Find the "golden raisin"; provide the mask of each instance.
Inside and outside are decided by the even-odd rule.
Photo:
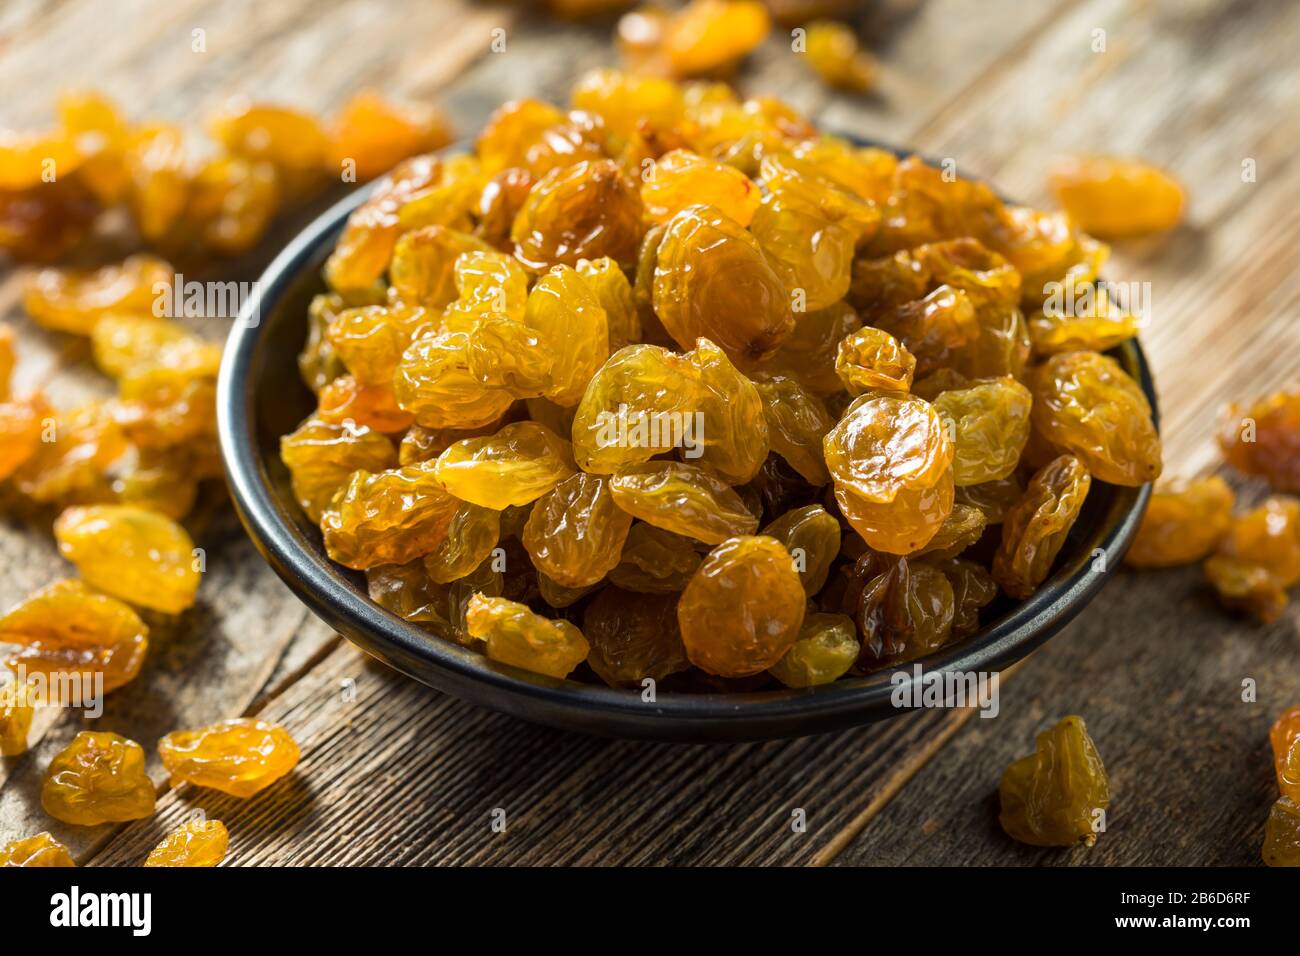
[[[1231,405],[1225,412],[1219,438],[1225,457],[1232,466],[1243,473],[1263,476],[1275,491],[1300,493],[1300,388],[1276,392],[1247,406]]]
[[[1067,716],[1053,727],[1038,734],[1035,752],[1012,763],[1005,771],[1000,786],[1001,811],[999,820],[1007,834],[1018,841],[1038,846],[1069,846],[1081,843],[1092,846],[1103,821],[1110,797],[1107,775],[1098,753],[1081,717]]]
[[[775,665],[796,641],[804,619],[806,596],[787,549],[771,537],[744,535],[727,539],[714,548],[690,580],[678,604],[678,621],[687,654],[693,664],[710,674],[726,677],[741,677],[761,672]]]
[[[534,613],[524,605],[507,599],[476,594],[469,602],[466,619],[470,636],[485,641],[487,655],[490,659],[556,678],[564,678],[588,656],[589,644],[578,628],[565,620],[549,620]]]
[[[94,593],[80,581],[64,580],[50,585],[27,598],[0,618],[0,643],[18,645],[7,661],[11,669],[23,668],[29,673],[75,676],[87,679],[102,679],[104,692],[109,692],[129,682],[138,674],[148,647],[148,628],[130,607],[113,597]]]
[[[184,529],[163,515],[131,505],[94,505],[65,509],[55,522],[54,531],[61,555],[76,565],[84,581],[99,590],[135,604],[176,615],[193,605],[199,582],[198,560],[193,542]]]
[[[1279,788],[1283,796],[1300,802],[1300,707],[1293,707],[1281,713],[1270,730],[1270,741],[1273,752]]]
[[[1172,482],[1154,491],[1133,543],[1125,559],[1134,567],[1167,567],[1191,563],[1205,557],[1213,551],[1229,528],[1235,496],[1223,478],[1214,476],[1183,482]]]
[[[1262,857],[1265,864],[1272,867],[1300,867],[1300,805],[1288,797],[1282,797],[1274,803],[1266,822]]]
[[[53,759],[44,777],[41,794],[42,807],[50,816],[67,823],[85,826],[139,819],[153,815],[157,790],[145,771],[145,753],[139,744],[113,733],[83,731],[77,734],[69,746]]]
[[[166,836],[150,854],[143,865],[147,867],[215,867],[224,859],[228,846],[228,834],[226,828],[219,820],[192,820],[186,822]]]
[[[1112,359],[1095,352],[1085,351],[1054,355],[1036,370],[1032,380],[1033,402],[1031,417],[1035,429],[1054,446],[1077,456],[1092,474],[1100,480],[1121,485],[1139,485],[1158,478],[1162,469],[1161,443],[1153,421],[1150,404],[1136,382]]]
[[[41,832],[32,837],[14,840],[0,849],[0,867],[34,867],[67,868],[77,866],[67,848],[56,840],[47,832]]]
[[[159,755],[174,784],[185,783],[217,790],[244,799],[262,791],[293,770],[301,756],[298,745],[282,726],[252,718],[233,718],[192,730],[173,731],[162,738],[158,745]]]
[[[1054,167],[1050,175],[1050,183],[1057,200],[1075,222],[1087,233],[1104,238],[1130,237],[1165,231],[1175,226],[1181,218],[1185,201],[1185,191],[1170,175],[1153,166],[1130,160],[1096,156],[1077,158]]]
[[[1036,472],[1020,498],[1009,510],[1003,523],[1001,543],[993,562],[993,573],[1000,586],[1011,596],[1022,599],[1030,596],[1045,579],[1071,528],[1078,517],[1091,485],[1091,477],[1078,458],[1064,454]]]

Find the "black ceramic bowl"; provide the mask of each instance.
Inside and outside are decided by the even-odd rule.
[[[325,289],[319,273],[350,212],[365,199],[369,188],[353,193],[320,216],[269,265],[231,333],[220,373],[218,404],[220,439],[236,510],[259,550],[289,587],[321,618],[365,651],[415,679],[467,701],[554,726],[601,735],[678,741],[759,740],[824,732],[897,715],[890,670],[804,690],[786,689],[734,694],[679,694],[661,690],[652,704],[643,701],[640,692],[548,678],[494,662],[407,623],[369,600],[363,575],[334,564],[326,556],[318,530],[295,504],[278,450],[280,439],[313,410],[313,397],[299,377],[295,359],[305,338],[307,306],[312,296]],[[1127,550],[1149,498],[1149,487],[1123,488],[1096,482],[1048,580],[1029,601],[999,605],[1003,610],[976,634],[922,660],[926,671],[993,672],[1019,659],[1062,629],[1098,592]],[[1156,404],[1149,369],[1135,340],[1112,352]]]

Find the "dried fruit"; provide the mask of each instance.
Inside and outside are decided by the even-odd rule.
[[[917,550],[916,556],[924,555],[936,559],[952,558],[976,544],[981,538],[989,522],[983,512],[974,506],[954,503],[951,511],[939,529],[924,548]]]
[[[844,24],[831,21],[818,21],[807,25],[805,41],[808,62],[823,81],[834,87],[859,92],[868,90],[874,84],[876,68],[871,58],[860,49],[856,35]]]
[[[1219,437],[1221,447],[1228,462],[1242,473],[1264,476],[1274,490],[1300,494],[1300,390],[1284,390],[1272,394],[1248,406],[1232,405],[1225,411]]]
[[[1039,311],[1028,320],[1028,332],[1034,353],[1043,355],[1082,350],[1106,351],[1136,336],[1140,327],[1140,318],[1113,301],[1105,288],[1084,283],[1077,288],[1070,299],[1057,303],[1051,295]]]
[[[353,95],[342,107],[333,122],[330,132],[332,167],[340,173],[352,168],[358,180],[369,180],[388,171],[409,156],[440,148],[451,141],[452,135],[446,119],[431,107],[405,107],[387,102],[376,92],[366,90]]]
[[[833,561],[840,551],[841,541],[841,529],[838,521],[819,505],[810,505],[786,512],[762,529],[762,534],[780,541],[788,550],[807,595],[811,597],[819,592],[827,579]]]
[[[1281,713],[1270,730],[1270,741],[1274,756],[1279,789],[1284,797],[1300,802],[1300,707],[1293,707]]]
[[[993,574],[999,585],[1012,597],[1028,598],[1047,575],[1082,507],[1091,485],[1091,478],[1080,459],[1063,454],[1036,472],[1019,500],[1010,508],[1003,522],[1001,543],[993,562]]]
[[[580,260],[575,268],[586,281],[606,314],[609,340],[609,350],[613,352],[640,340],[642,333],[639,316],[631,284],[617,262],[606,256],[593,260]]]
[[[648,462],[628,467],[616,474],[610,482],[614,502],[624,511],[657,527],[710,544],[717,544],[732,536],[750,534],[757,528],[758,520],[745,506],[742,500],[730,486],[697,466],[672,462]]]
[[[34,708],[29,701],[27,686],[21,683],[16,675],[5,674],[0,681],[0,757],[16,756],[26,751],[28,735],[34,715]]]
[[[185,530],[165,516],[140,507],[128,505],[94,505],[65,509],[55,522],[54,532],[61,554],[75,565],[85,581],[99,590],[135,604],[171,614],[178,614],[193,605],[200,578],[194,544]]]
[[[340,310],[331,316],[325,328],[325,337],[334,354],[360,384],[374,386],[390,384],[403,353],[413,340],[432,330],[438,319],[422,308],[403,305],[374,305]]]
[[[225,858],[229,840],[227,829],[219,820],[189,820],[166,836],[150,854],[143,865],[147,867],[215,867]]]
[[[37,395],[24,400],[0,402],[0,481],[6,479],[36,454],[41,443],[42,432],[55,422],[49,407],[41,396]]]
[[[653,308],[664,327],[680,346],[690,349],[701,336],[717,343],[735,362],[755,362],[772,353],[794,328],[794,320],[784,285],[769,265],[758,242],[734,220],[712,207],[694,204],[680,211],[669,221],[657,253],[653,289]]]
[[[862,640],[858,668],[872,670],[913,660],[938,649],[951,639],[956,609],[955,595],[949,579],[941,570],[925,563],[891,555],[868,552],[857,561],[852,571],[853,582],[848,609],[854,613]]]
[[[215,378],[220,364],[221,350],[219,346],[202,340],[177,323],[168,319],[133,314],[109,313],[97,319],[90,333],[95,362],[102,371],[118,380],[137,379],[152,368],[170,369],[187,376]]]
[[[1300,867],[1300,805],[1288,797],[1283,797],[1274,803],[1266,823],[1262,857],[1265,864],[1272,867]]]
[[[543,425],[529,421],[507,425],[491,436],[464,439],[453,444],[437,458],[433,468],[438,482],[449,492],[464,501],[499,510],[507,506],[528,504],[545,494],[575,471],[570,444]]]
[[[916,375],[923,377],[933,373],[956,372],[950,366],[956,363],[973,364],[976,349],[982,333],[980,316],[970,297],[963,289],[941,285],[925,296],[900,304],[872,318],[873,323],[897,338]]]
[[[1115,360],[1095,352],[1081,351],[1052,356],[1032,375],[1033,406],[1031,416],[1034,428],[1054,446],[1076,455],[1096,478],[1113,484],[1138,485],[1156,479],[1161,473],[1161,443],[1152,418],[1151,406],[1138,384],[1124,372]]]
[[[954,442],[953,470],[955,483],[959,488],[1007,478],[1015,469],[1029,436],[1032,399],[1029,390],[1010,376],[973,383],[970,387],[943,391],[933,400],[934,407],[941,418],[952,423]]]
[[[1235,497],[1230,487],[1218,476],[1173,482],[1157,487],[1151,496],[1146,512],[1125,560],[1137,568],[1167,567],[1191,563],[1205,557],[1213,551],[1230,527]]]
[[[109,692],[131,681],[140,670],[148,645],[148,628],[130,607],[113,597],[94,593],[80,581],[62,580],[41,589],[0,617],[0,643],[18,645],[7,661],[11,669],[23,668],[27,673],[90,680],[102,677],[104,692]]]
[[[754,378],[753,383],[762,401],[768,439],[772,450],[783,458],[807,481],[816,485],[825,485],[830,479],[823,453],[824,437],[834,424],[834,420],[822,400],[797,380],[776,374],[762,373]],[[753,429],[736,434],[752,438]]]
[[[163,764],[171,776],[173,785],[184,783],[218,790],[236,797],[247,798],[267,788],[292,771],[299,761],[300,753],[298,746],[284,727],[255,718],[232,718],[196,729],[172,731],[159,741],[158,750]]]
[[[892,336],[878,328],[864,327],[845,337],[839,344],[836,361],[836,369],[846,389],[854,396],[873,390],[904,391],[910,390],[917,359]]]
[[[482,383],[470,368],[470,348],[472,341],[470,333],[452,331],[424,337],[413,342],[402,355],[393,383],[393,395],[399,406],[413,414],[418,425],[433,429],[476,429],[497,421],[506,413],[513,401],[512,395],[503,388],[493,388]]]
[[[830,683],[844,675],[858,658],[860,648],[853,620],[844,614],[811,613],[806,616],[796,641],[779,661],[770,668],[770,673],[788,687],[801,688]]]
[[[998,597],[998,585],[988,570],[982,565],[965,559],[955,558],[934,561],[934,565],[946,576],[953,591],[954,611],[951,635],[954,640],[973,634],[979,629],[979,612]]]
[[[56,840],[47,832],[41,832],[32,837],[14,840],[0,849],[0,867],[34,867],[67,868],[77,866],[67,848]]]
[[[333,424],[314,416],[308,418],[293,432],[281,438],[280,447],[281,459],[289,470],[294,497],[312,521],[318,523],[336,493],[347,484],[353,473],[360,471],[375,473],[385,471],[397,465],[397,455],[391,440],[379,432],[348,422]]]
[[[77,734],[71,743],[52,760],[43,781],[40,803],[47,814],[64,822],[84,826],[139,819],[153,815],[157,790],[145,771],[145,753],[140,745],[114,733],[84,731]]]
[[[589,646],[581,631],[565,620],[549,620],[536,614],[522,604],[502,598],[476,594],[469,602],[466,617],[469,635],[486,642],[486,654],[490,659],[556,678],[564,678],[587,657]]]
[[[615,587],[606,587],[586,606],[583,616],[583,632],[590,645],[587,662],[600,678],[612,687],[627,686],[639,687],[646,679],[658,681],[689,666],[678,625],[676,595],[658,595],[625,591]]]
[[[579,260],[609,257],[625,267],[635,262],[641,233],[642,202],[638,186],[614,161],[601,159],[553,169],[532,187],[511,228],[515,256],[527,268],[540,273],[556,265],[575,266]]]
[[[50,268],[38,271],[27,280],[23,294],[24,308],[34,321],[46,328],[88,336],[100,318],[112,312],[118,312],[151,315],[158,304],[170,302],[174,272],[169,264],[152,256],[136,255],[122,262],[95,270],[65,270]]]
[[[856,400],[826,437],[823,445],[827,464],[835,485],[836,500],[846,519],[873,549],[904,555],[923,547],[941,526],[953,504],[952,444],[937,412],[929,403],[911,396],[872,392]]]
[[[1130,237],[1165,231],[1175,226],[1181,218],[1185,201],[1185,191],[1170,175],[1150,165],[1130,160],[1096,156],[1077,158],[1056,166],[1050,174],[1050,183],[1057,200],[1075,222],[1088,233],[1105,238]]]
[[[1082,505],[1090,478],[1137,486],[1160,473],[1160,441],[1143,390],[1101,351],[1131,337],[1138,325],[1099,281],[1109,250],[1060,215],[1005,204],[986,184],[952,177],[924,161],[822,134],[798,111],[769,95],[743,99],[724,82],[673,83],[675,69],[727,69],[767,28],[750,3],[695,0],[680,10],[642,9],[619,20],[618,45],[637,72],[593,69],[573,87],[571,111],[527,98],[494,111],[470,153],[419,156],[400,165],[352,215],[324,271],[330,291],[311,300],[299,370],[318,398],[315,413],[282,441],[295,495],[339,563],[365,571],[371,599],[407,622],[468,648],[477,646],[467,612],[477,594],[481,635],[499,624],[498,652],[536,670],[568,677],[581,659],[567,623],[590,617],[592,666],[575,677],[633,687],[684,667],[662,620],[669,610],[701,639],[706,659],[718,636],[687,625],[681,595],[707,596],[713,618],[742,633],[735,659],[762,645],[770,661],[732,660],[673,685],[758,690],[800,634],[795,626],[775,650],[768,639],[796,613],[778,597],[777,617],[726,615],[711,604],[744,605],[705,575],[707,548],[756,535],[780,546],[802,597],[798,614],[850,614],[861,634],[842,641],[838,625],[812,630],[782,680],[808,684],[915,660],[974,633],[1001,589],[1025,599],[1044,581]],[[216,457],[209,356],[167,326],[121,321],[124,345],[122,397],[57,421],[71,448],[47,451],[36,405],[14,414],[16,484],[26,495],[66,505],[134,500],[180,515],[195,498],[187,455],[209,468]],[[1206,572],[1258,613],[1278,614],[1286,598],[1269,541],[1243,529],[1246,557],[1217,553]],[[810,50],[832,79],[860,87],[869,80],[850,33],[808,11]],[[766,576],[764,548],[744,547],[745,559],[715,556],[720,582]],[[375,117],[412,149],[417,127],[375,100],[356,110],[358,128]],[[1285,460],[1290,426],[1279,411],[1270,447]],[[549,605],[566,623],[536,617]]]
[[[1256,508],[1234,519],[1220,545],[1221,554],[1262,566],[1275,578],[1281,587],[1288,588],[1300,581],[1300,499],[1288,496],[1270,496]]]
[[[440,545],[423,559],[425,568],[431,580],[440,584],[448,584],[464,577],[474,571],[496,548],[500,535],[500,511],[465,502],[460,504],[451,518],[446,536]]]
[[[526,326],[536,331],[541,345],[553,358],[542,395],[559,405],[572,406],[579,403],[590,380],[609,355],[609,325],[606,313],[588,284],[577,272],[567,266],[557,266],[539,279],[529,294],[523,320]]]
[[[609,480],[604,477],[579,473],[562,481],[536,502],[524,527],[522,539],[535,567],[553,581],[566,587],[579,588],[596,584],[621,561],[623,549],[633,518],[615,503]]]
[[[127,203],[142,237],[155,242],[165,239],[183,214],[189,200],[190,188],[189,162],[182,132],[178,127],[164,123],[151,123],[137,128],[130,133],[125,148],[124,160],[128,178]]]
[[[327,552],[334,561],[356,569],[366,569],[385,564],[400,564],[433,551],[444,541],[460,501],[445,489],[436,476],[436,463],[425,462],[377,473],[357,471],[336,495],[319,520]]]
[[[767,192],[753,219],[751,230],[786,289],[794,309],[799,312],[827,308],[843,298],[850,289],[855,248],[876,232],[881,216],[874,205],[817,173],[790,161],[784,153],[765,154],[760,165],[760,178]]]
[[[678,212],[692,204],[704,204],[712,207],[742,226],[748,226],[753,218],[761,198],[758,185],[736,168],[683,149],[676,149],[664,154],[648,168],[640,191],[645,216],[656,223],[666,223]]]
[[[453,266],[453,275],[458,297],[446,307],[443,313],[443,327],[472,332],[476,322],[502,316],[515,321],[523,320],[528,294],[529,274],[509,255],[492,251],[472,250],[458,256]],[[425,330],[420,329],[410,337],[415,338]]]
[[[775,665],[796,641],[804,619],[806,596],[788,550],[777,540],[764,536],[743,535],[725,540],[713,549],[692,577],[678,604],[678,620],[687,654],[693,664],[710,674],[725,677],[741,677],[761,672]]]
[[[956,489],[955,500],[956,504],[969,505],[975,507],[983,513],[989,525],[1001,524],[1010,508],[1021,496],[1023,489],[1020,479],[1015,473],[1003,479],[964,487]]]
[[[619,563],[608,573],[609,581],[621,588],[632,592],[662,594],[682,591],[702,561],[690,538],[641,522],[634,522],[627,536]]]
[[[1054,726],[1038,735],[1035,753],[1014,761],[1005,771],[1000,786],[1001,811],[999,819],[1003,828],[1013,839],[1036,846],[1093,845],[1110,799],[1108,779],[1099,755],[1081,717],[1067,716]]]
[[[434,187],[443,176],[443,163],[437,156],[423,155],[406,160],[375,186],[368,199],[350,215],[341,237],[324,267],[325,279],[334,291],[365,291],[374,285],[388,267],[401,232],[399,210],[412,198]]]
[[[1216,553],[1205,561],[1204,570],[1207,579],[1215,591],[1220,602],[1228,608],[1246,611],[1263,624],[1271,623],[1279,619],[1288,603],[1286,591],[1266,568],[1253,562]]]
[[[416,306],[436,312],[441,311],[458,298],[455,267],[461,255],[474,252],[489,253],[492,249],[476,237],[442,224],[432,224],[406,232],[398,239],[392,249],[392,258],[388,266],[389,278],[399,300],[407,306]]]
[[[190,184],[188,199],[181,221],[182,226],[204,250],[226,255],[240,254],[253,247],[262,237],[279,207],[282,197],[282,177],[278,169],[269,162],[232,156],[217,156],[205,162],[195,174]]]
[[[706,73],[730,66],[760,44],[770,30],[770,17],[763,5],[752,0],[692,0],[687,5],[673,14],[664,25],[662,40],[662,54],[669,70],[675,76],[690,76]]]

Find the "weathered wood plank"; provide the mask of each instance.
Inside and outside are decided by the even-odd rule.
[[[1187,224],[1167,237],[1117,245],[1106,276],[1113,281],[1150,283],[1153,316],[1141,339],[1153,362],[1162,400],[1168,460],[1180,469],[1202,469],[1213,464],[1212,434],[1219,405],[1227,399],[1294,379],[1300,366],[1300,330],[1292,320],[1300,297],[1300,264],[1290,252],[1300,237],[1300,223],[1276,212],[1294,203],[1300,177],[1291,145],[1300,135],[1300,72],[1287,39],[1300,31],[1300,10],[1295,5],[1261,2],[1134,5],[1108,0],[1068,12],[1011,66],[961,95],[918,134],[917,144],[934,155],[958,157],[962,171],[992,178],[1004,192],[1035,204],[1048,204],[1044,170],[1063,155],[1090,152],[1134,154],[1168,167],[1188,186],[1191,198]],[[1107,29],[1108,53],[1091,52],[1092,30]],[[1243,183],[1242,163],[1254,159],[1259,179]]]
[[[1124,574],[1085,617],[1026,661],[1020,676],[1004,685],[998,718],[969,720],[952,740],[834,861],[837,865],[1096,864],[1153,865],[1258,865],[1264,820],[1277,792],[1266,732],[1277,713],[1300,700],[1300,670],[1293,665],[1300,650],[1300,608],[1267,629],[1228,619],[1214,606],[1195,569]],[[1014,843],[999,828],[997,789],[1005,765],[1033,750],[1034,735],[1072,712],[1084,716],[1108,770],[1112,793],[1106,829],[1093,849],[1043,850]],[[1258,684],[1258,702],[1242,701],[1246,679]]]
[[[335,687],[358,671],[356,659],[345,649],[266,706],[266,714],[283,716],[307,746],[300,788],[287,782],[283,799],[271,792],[247,805],[189,791],[165,795],[158,820],[130,828],[95,859],[95,863],[126,863],[141,857],[161,830],[184,816],[192,802],[232,827],[232,863],[533,862],[798,862],[810,860],[824,840],[852,825],[862,806],[899,787],[965,716],[930,714],[820,739],[728,748],[674,748],[581,739],[469,708],[379,670],[363,669],[349,727],[341,727]],[[454,113],[483,115],[506,97],[531,94],[562,100],[577,71],[613,59],[601,32],[532,22],[509,40],[506,53],[487,56],[448,90],[444,100]],[[836,106],[842,117],[859,117],[841,125],[884,137],[905,136],[906,123],[919,124],[954,88],[977,75],[1038,23],[1011,3],[999,6],[1003,19],[977,32],[970,56],[945,58],[942,80],[918,94],[901,85],[896,96]],[[833,102],[785,47],[773,40],[741,83],[749,90],[778,92],[816,113]],[[934,72],[929,53],[953,40],[935,35],[907,38],[907,30],[946,31],[936,14],[897,26],[893,40],[911,51],[893,67],[902,74]],[[487,813],[500,805],[514,823],[505,838],[490,833]],[[807,832],[795,834],[789,825],[796,806],[807,811]],[[292,807],[303,786],[318,795],[309,808]]]
[[[1283,39],[1300,31],[1300,9],[1283,3],[1132,7],[1100,3],[1064,21],[1030,50],[1021,68],[1039,81],[1027,90],[1015,74],[958,100],[925,137],[1034,200],[1043,163],[1058,151],[1129,151],[1165,163],[1189,185],[1193,197],[1189,225],[1165,239],[1120,248],[1111,277],[1152,282],[1155,318],[1144,336],[1161,392],[1167,474],[1203,472],[1218,460],[1212,434],[1221,404],[1295,379],[1300,372],[1300,332],[1293,319],[1300,302],[1300,265],[1290,253],[1300,236],[1295,218],[1277,214],[1300,201],[1300,174],[1288,145],[1300,134],[1300,70]],[[972,722],[838,858],[841,863],[1257,863],[1262,820],[1276,791],[1267,757],[1266,729],[1276,713],[1300,698],[1295,666],[1300,608],[1269,629],[1226,618],[1209,597],[1196,570],[1120,575],[1081,619],[1028,661],[1003,695],[1002,717]],[[996,827],[996,786],[1006,762],[1031,750],[1034,732],[1071,711],[1086,717],[1111,773],[1115,794],[1108,832],[1093,851],[1045,852],[1014,845]],[[1086,45],[1089,28],[1106,25],[1122,56],[1101,72]],[[1241,681],[1258,680],[1259,703],[1242,703]],[[1071,120],[1057,126],[1044,106],[1064,102]],[[1258,182],[1242,182],[1244,159],[1256,160]]]
[[[491,26],[509,24],[515,13],[452,1],[413,4],[401,20],[379,18],[373,5],[344,0],[307,6],[204,0],[164,5],[125,3],[111,6],[72,0],[56,12],[37,5],[8,6],[0,23],[0,87],[42,92],[0,102],[0,123],[27,129],[48,121],[55,94],[64,88],[94,86],[116,96],[134,119],[158,116],[179,120],[198,140],[202,119],[234,93],[293,103],[323,115],[358,87],[385,79],[387,92],[426,98],[486,48]],[[158,736],[181,725],[195,725],[245,711],[257,698],[295,677],[339,639],[299,603],[263,563],[227,506],[188,521],[208,561],[197,607],[175,620],[154,616],[150,658],[140,678],[111,696],[104,716],[93,727],[121,732],[151,749]],[[31,750],[21,757],[0,762],[0,842],[41,829],[53,829],[77,852],[89,852],[112,831],[54,826],[39,807],[40,777],[52,756],[89,723],[76,714],[43,709],[29,736]],[[60,408],[111,393],[111,384],[90,366],[85,341],[36,329],[22,314],[16,271],[0,271],[0,316],[20,331],[18,388],[41,387]],[[6,498],[0,534],[0,604],[4,608],[51,581],[75,572],[57,556],[49,531],[53,513],[19,516],[23,506]],[[200,278],[255,279],[271,256],[306,222],[310,209],[290,212],[258,248],[237,259],[210,265]],[[356,30],[368,23],[384,55],[422,66],[383,77],[373,75],[375,46],[355,43]],[[209,338],[223,339],[229,325],[222,319],[197,319],[190,324]],[[104,44],[105,18],[136,25],[130,32],[112,28],[115,43]],[[192,50],[193,29],[205,29],[206,52]]]
[[[957,715],[933,713],[818,738],[733,747],[660,745],[582,737],[540,727],[464,704],[407,680],[345,646],[267,705],[261,715],[283,723],[304,746],[303,764],[294,776],[248,802],[185,786],[163,796],[156,818],[129,826],[92,862],[101,865],[137,863],[164,831],[197,809],[225,823],[232,833],[232,864],[316,864],[615,863],[657,864],[797,862],[809,859],[827,837],[850,823],[858,801],[897,787],[897,775],[913,772],[906,755],[928,746]],[[506,832],[493,832],[493,810],[505,811]],[[802,810],[806,829],[794,830],[795,810]]]

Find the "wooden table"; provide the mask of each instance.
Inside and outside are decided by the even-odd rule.
[[[986,721],[967,711],[930,711],[835,735],[735,747],[649,745],[572,736],[464,705],[369,661],[307,613],[264,565],[226,508],[200,524],[209,563],[198,606],[157,635],[144,675],[111,697],[99,724],[151,745],[168,729],[253,712],[285,723],[305,748],[299,774],[248,802],[187,788],[162,792],[157,817],[124,827],[72,828],[47,819],[38,807],[39,778],[50,760],[84,724],[66,712],[41,713],[28,755],[0,763],[0,841],[49,828],[90,865],[138,864],[161,835],[197,808],[229,825],[232,864],[666,863],[863,864],[1255,864],[1274,791],[1265,732],[1276,713],[1300,701],[1300,646],[1295,609],[1273,627],[1251,627],[1220,614],[1201,586],[1197,568],[1140,575],[1118,569],[1101,598],[1072,626],[1004,678],[1000,716]],[[1300,365],[1300,216],[1300,61],[1300,6],[1291,2],[938,0],[872,4],[863,26],[885,70],[878,92],[862,99],[829,94],[775,34],[742,75],[744,90],[783,95],[826,125],[918,148],[1029,202],[1045,202],[1044,168],[1060,156],[1089,151],[1135,154],[1173,169],[1192,193],[1187,225],[1164,239],[1118,246],[1108,276],[1152,283],[1154,318],[1142,337],[1158,373],[1169,475],[1217,468],[1212,432],[1220,403],[1294,380]],[[46,122],[60,88],[93,85],[120,99],[136,118],[160,116],[193,126],[232,92],[328,111],[360,85],[440,102],[468,133],[500,99],[528,94],[560,99],[581,69],[613,61],[609,21],[579,27],[533,17],[524,3],[184,0],[167,2],[7,0],[0,14],[0,124],[29,129]],[[1006,762],[1031,749],[1034,733],[1067,712],[1085,715],[1112,777],[1110,826],[1093,850],[1045,851],[1012,844],[996,825],[996,786]],[[25,379],[44,383],[60,403],[106,390],[79,344],[39,332],[22,316],[12,270],[0,285],[0,311],[20,329]],[[53,551],[48,516],[26,517],[9,508],[0,527],[0,605],[70,572]],[[296,223],[289,223],[252,255],[223,267],[225,277],[252,277]],[[490,52],[495,29],[504,29],[505,52]],[[1256,682],[1257,701],[1243,702],[1244,681]],[[206,52],[193,52],[194,30],[203,30]]]

